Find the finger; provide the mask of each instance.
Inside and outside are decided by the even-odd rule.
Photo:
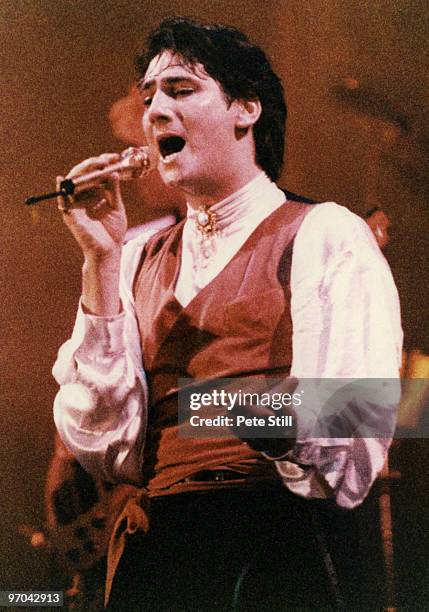
[[[120,177],[118,173],[114,173],[107,177],[106,177],[103,185],[105,198],[106,196],[112,209],[119,210],[124,210],[124,206],[122,198],[120,183]]]
[[[112,210],[124,210],[120,187],[120,176],[116,171],[111,174],[100,177],[89,182],[85,181],[80,185],[76,185],[73,195],[75,203],[79,203],[85,206],[94,201],[98,202],[105,198],[109,204]]]
[[[103,169],[110,164],[114,163],[122,157],[116,153],[106,153],[99,156],[89,158],[81,162],[72,168],[68,174],[66,178],[72,178],[80,175],[86,173],[90,172],[94,170]]]
[[[57,206],[59,211],[65,214],[68,214],[70,209],[73,204],[73,199],[69,196],[61,195],[57,197]],[[56,176],[56,190],[61,192],[61,183],[65,178],[61,176]]]
[[[108,202],[107,198],[102,198],[96,202],[92,203],[88,206],[86,208],[87,215],[92,219],[100,219],[106,214],[106,210],[110,208],[109,202]]]

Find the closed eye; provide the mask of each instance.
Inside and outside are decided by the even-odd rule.
[[[194,90],[193,88],[181,88],[173,91],[172,93],[175,97],[180,96],[186,96],[191,94],[195,91]]]
[[[174,98],[180,97],[184,97],[194,93],[195,90],[192,88],[180,88],[178,89],[170,90],[169,95]],[[149,108],[152,102],[153,98],[152,96],[147,96],[143,98],[143,104],[145,108]]]

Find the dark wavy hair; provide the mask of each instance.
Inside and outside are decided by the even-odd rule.
[[[167,18],[148,37],[146,50],[136,58],[137,77],[140,84],[144,77],[150,62],[153,58],[164,51],[169,50],[178,55],[189,65],[202,64],[209,75],[219,83],[229,103],[236,99],[259,99],[262,107],[261,116],[253,127],[256,151],[256,162],[274,182],[279,178],[283,163],[287,111],[282,83],[271,67],[270,63],[262,49],[250,42],[246,35],[232,27],[217,25],[203,24],[189,18]]]

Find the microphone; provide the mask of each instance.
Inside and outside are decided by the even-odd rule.
[[[60,184],[60,190],[38,196],[29,197],[24,201],[28,205],[32,205],[41,201],[61,196],[73,195],[75,193],[81,193],[93,187],[99,180],[116,172],[119,176],[120,180],[130,180],[140,178],[146,176],[154,169],[149,154],[149,147],[144,147],[130,147],[122,152],[120,160],[105,167],[99,170],[95,170],[73,178],[63,180]]]

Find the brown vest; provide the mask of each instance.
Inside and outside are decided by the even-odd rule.
[[[294,237],[311,206],[300,202],[288,202],[269,216],[257,227],[225,268],[183,308],[174,296],[174,290],[180,268],[183,222],[154,235],[145,247],[134,285],[135,303],[145,370],[149,387],[149,420],[143,471],[144,481],[151,495],[162,494],[187,476],[201,469],[227,467],[255,475],[273,467],[261,455],[235,436],[212,438],[180,438],[177,411],[178,378],[201,380],[253,376],[257,375],[288,376],[292,360],[292,325],[290,311],[290,271]]]

